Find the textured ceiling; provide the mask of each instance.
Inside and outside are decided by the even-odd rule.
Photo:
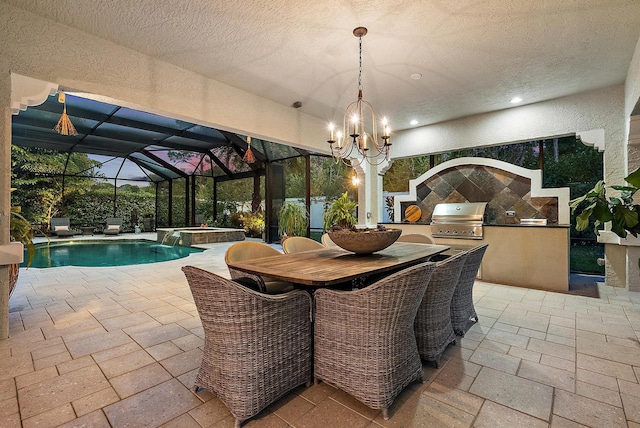
[[[237,0],[219,1],[197,0],[184,1],[168,0],[2,0],[17,7],[286,105],[301,101],[303,111],[322,119],[340,121],[344,107],[357,96],[358,40],[351,33],[356,26],[366,26],[370,33],[363,38],[363,76],[364,98],[373,103],[379,115],[388,115],[394,129],[408,128],[410,119],[417,119],[421,125],[511,107],[509,100],[516,95],[531,103],[624,82],[629,64],[640,35],[640,0],[634,0],[331,0]],[[423,74],[419,81],[409,77],[415,73]]]

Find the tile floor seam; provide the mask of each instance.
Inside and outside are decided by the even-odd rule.
[[[328,399],[332,400],[346,409],[360,416],[370,422],[373,422],[376,418],[382,414],[382,410],[380,409],[376,409],[375,408],[376,412],[375,417],[371,418],[359,412],[355,409],[349,407],[345,404],[334,398],[330,396],[329,395]],[[395,403],[396,405],[396,400],[394,398],[394,400],[390,406],[391,409]],[[364,405],[364,403],[363,403],[358,400],[354,398],[357,402]]]

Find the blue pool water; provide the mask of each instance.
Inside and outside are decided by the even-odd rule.
[[[38,268],[69,266],[101,267],[108,266],[118,266],[153,263],[183,258],[194,252],[200,252],[204,250],[194,248],[164,245],[152,241],[142,240],[111,240],[107,241],[71,241],[46,243],[36,245],[36,253],[31,267]],[[25,263],[20,266],[24,267]]]

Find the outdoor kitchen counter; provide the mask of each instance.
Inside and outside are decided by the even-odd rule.
[[[458,246],[473,246],[485,243],[489,245],[482,262],[478,278],[487,282],[555,291],[568,291],[569,285],[569,226],[556,224],[543,226],[522,225],[518,224],[508,225],[488,225],[484,224],[484,239],[433,238],[436,244],[448,245],[454,248]],[[386,224],[386,227],[403,229],[403,233],[419,233],[431,236],[431,226],[423,224]]]

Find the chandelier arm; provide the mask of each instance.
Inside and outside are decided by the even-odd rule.
[[[358,27],[352,32],[359,40],[358,92],[357,100],[349,104],[345,110],[342,129],[338,134],[337,140],[334,140],[333,124],[330,124],[330,138],[328,142],[331,148],[331,154],[337,160],[341,159],[346,163],[345,159],[351,158],[355,148],[357,154],[371,165],[379,165],[384,161],[389,160],[390,142],[389,128],[385,117],[382,122],[382,135],[378,136],[377,118],[374,107],[369,102],[363,99],[362,72],[362,37],[367,34],[367,29],[363,27]],[[371,121],[370,132],[367,131],[368,117]]]

